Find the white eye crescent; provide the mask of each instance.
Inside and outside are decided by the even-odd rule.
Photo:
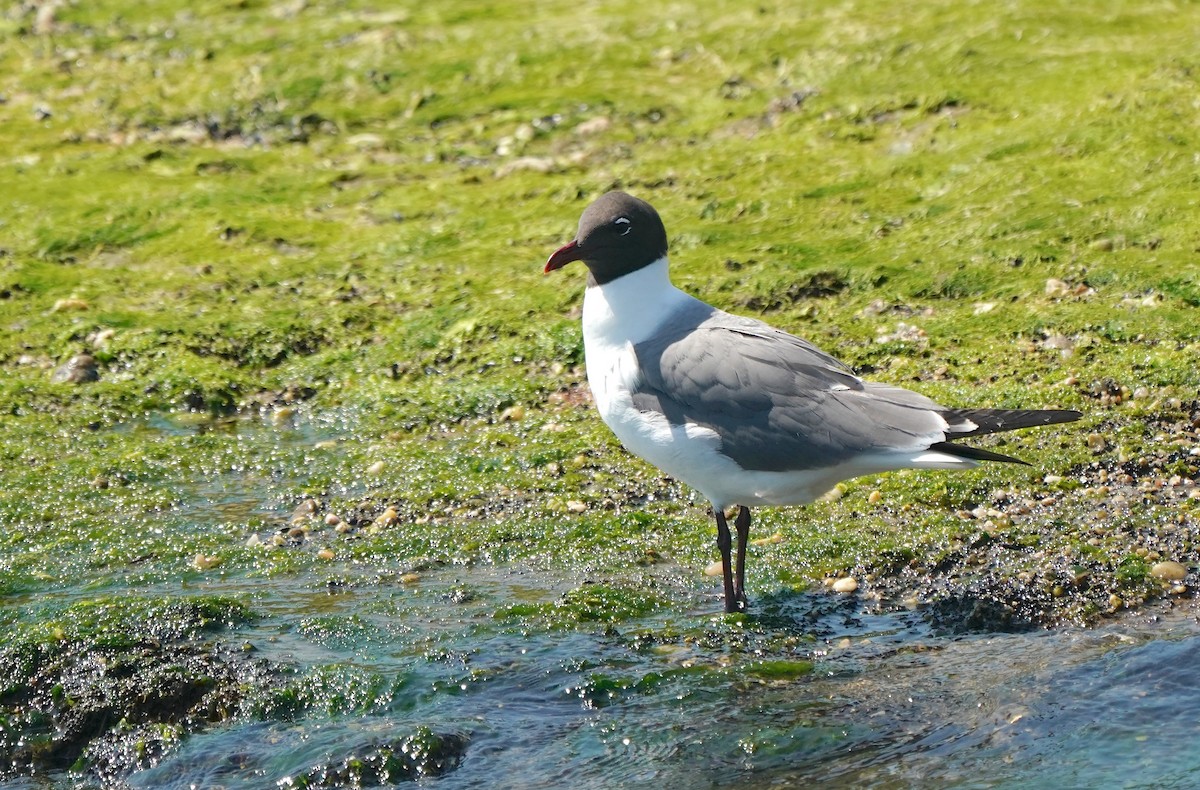
[[[627,235],[632,229],[631,221],[625,217],[619,217],[614,221],[614,225],[619,226],[625,226],[620,235]]]

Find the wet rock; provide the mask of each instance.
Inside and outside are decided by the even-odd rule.
[[[67,770],[95,778],[104,787],[121,786],[121,779],[132,771],[150,767],[177,745],[186,732],[196,731],[235,715],[252,679],[263,672],[267,665],[206,645],[149,641],[121,647],[71,641],[54,644],[19,643],[0,650],[0,671],[6,679],[0,706],[0,781],[17,776]]]
[[[834,591],[841,593],[851,593],[858,589],[858,582],[854,577],[848,576],[834,581],[830,588]]]
[[[1156,578],[1167,581],[1179,581],[1185,578],[1187,574],[1187,568],[1183,564],[1173,561],[1163,561],[1155,564],[1151,567],[1150,574]]]
[[[71,357],[67,362],[55,369],[51,375],[51,382],[62,383],[78,384],[97,381],[100,377],[95,358],[89,354],[84,353]]]
[[[934,602],[928,611],[928,619],[936,630],[956,634],[988,632],[1019,633],[1031,630],[1035,627],[1033,622],[1005,603],[980,597],[965,592],[959,595],[946,597]]]
[[[443,775],[457,768],[470,742],[469,734],[454,732],[436,732],[427,727],[419,727],[411,734],[403,738],[383,743],[364,745],[342,758],[323,765],[315,766],[299,777],[283,779],[278,785],[284,788],[293,787],[310,789],[327,788],[391,786],[401,782]]]

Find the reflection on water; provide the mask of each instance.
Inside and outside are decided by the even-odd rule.
[[[780,613],[809,611],[802,629],[820,633],[816,672],[796,678],[757,678],[723,668],[754,660],[753,644],[732,649],[697,643],[650,646],[613,630],[530,630],[492,619],[498,600],[533,597],[540,574],[495,567],[446,570],[418,592],[367,588],[330,597],[306,591],[262,600],[275,614],[244,635],[275,660],[315,664],[342,661],[364,671],[397,677],[390,695],[351,715],[312,715],[292,723],[243,723],[194,737],[161,765],[132,778],[135,787],[264,787],[370,743],[384,742],[421,725],[470,737],[459,768],[428,783],[447,788],[785,787],[813,781],[836,787],[1188,787],[1200,773],[1195,711],[1200,703],[1200,625],[1186,617],[1100,628],[994,636],[942,637],[931,634],[917,612],[866,616],[824,593],[794,596],[765,615],[773,628],[786,628]],[[633,626],[656,634],[697,627],[661,617]],[[465,603],[448,592],[466,585],[473,593]],[[562,592],[550,585],[539,588],[546,601]],[[321,600],[315,609],[302,603],[302,596]],[[328,627],[313,626],[316,609]]]

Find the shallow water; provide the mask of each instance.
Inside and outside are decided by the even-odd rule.
[[[783,787],[810,782],[852,787],[1193,787],[1200,776],[1196,707],[1200,704],[1200,628],[1193,617],[1173,616],[1088,630],[1073,629],[1002,636],[940,637],[930,633],[918,612],[870,616],[820,595],[799,595],[773,609],[770,628],[820,631],[823,639],[796,652],[817,655],[813,673],[788,679],[758,679],[720,669],[722,663],[753,663],[754,648],[688,644],[646,645],[623,630],[531,630],[490,617],[499,600],[558,595],[542,576],[517,568],[448,569],[423,584],[419,592],[371,589],[334,594],[279,590],[256,593],[273,616],[245,632],[270,658],[303,664],[337,662],[354,671],[391,677],[393,690],[371,713],[349,716],[309,715],[295,722],[234,724],[192,738],[163,764],[132,778],[136,787],[265,787],[369,743],[382,743],[421,725],[470,736],[470,744],[458,769],[421,782],[440,787]],[[316,612],[333,622],[352,616],[356,627],[326,630],[305,628]],[[680,627],[664,615],[636,625],[653,633]],[[464,584],[473,592],[470,602],[454,602]]]
[[[1200,785],[1200,629],[1195,612],[1163,611],[1100,627],[995,635],[950,636],[934,633],[920,610],[880,613],[857,598],[827,592],[783,593],[754,601],[754,613],[741,624],[709,611],[688,611],[676,604],[612,626],[512,614],[513,603],[552,605],[587,582],[580,574],[547,563],[454,565],[423,571],[417,584],[404,584],[372,567],[359,567],[337,586],[309,571],[275,575],[231,572],[196,583],[150,574],[139,582],[138,595],[218,594],[244,598],[261,617],[217,638],[253,646],[253,653],[309,679],[312,703],[292,716],[244,717],[192,736],[158,765],[129,778],[139,788],[259,788],[280,786],[370,746],[391,743],[421,727],[469,739],[460,764],[444,775],[419,778],[417,784],[449,788],[772,788],[814,783],[835,787],[905,788],[1080,787],[1194,787]],[[258,422],[222,426],[228,441],[269,444],[257,469],[238,459],[218,472],[170,482],[178,500],[163,520],[195,532],[286,515],[291,481],[272,466],[297,468],[301,450],[336,429],[281,432]],[[201,427],[158,419],[132,429],[168,437],[195,436]],[[81,591],[65,584],[52,593],[67,599]],[[13,596],[6,605],[28,605],[30,600]],[[11,786],[45,786],[25,779]]]

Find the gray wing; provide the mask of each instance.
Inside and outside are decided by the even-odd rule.
[[[922,395],[896,387],[859,380],[846,366],[808,342],[760,322],[715,311],[707,320],[647,340],[634,347],[643,376],[632,398],[636,408],[661,412],[673,423],[694,423],[713,429],[721,439],[723,452],[745,469],[768,471],[796,470],[833,465],[857,455],[901,449],[922,450],[970,427],[949,426],[940,406]]]

